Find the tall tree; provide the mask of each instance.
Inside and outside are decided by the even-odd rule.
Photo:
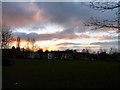
[[[34,51],[35,49],[35,42],[36,42],[34,37],[31,41],[32,50]]]
[[[17,37],[17,48],[20,48],[20,44],[21,38],[19,37]]]
[[[1,35],[2,33],[2,38],[1,47],[2,49],[6,49],[9,48],[11,42],[13,38],[12,33],[10,26],[8,26],[4,24],[2,26],[2,31]]]
[[[30,50],[30,38],[28,37],[26,45],[26,50]]]

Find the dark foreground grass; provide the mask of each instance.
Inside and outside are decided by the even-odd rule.
[[[4,66],[3,69],[3,89],[6,88],[120,88],[120,63],[114,62],[103,62],[77,61],[48,61],[22,60],[16,60],[13,66]]]

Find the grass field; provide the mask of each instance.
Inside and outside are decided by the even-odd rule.
[[[46,61],[28,60],[16,60],[13,66],[3,66],[3,88],[120,88],[120,63],[116,62],[101,62],[83,61]]]

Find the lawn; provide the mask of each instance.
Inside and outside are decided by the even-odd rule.
[[[3,78],[2,82],[3,86],[3,90],[5,88],[120,88],[120,84],[119,86],[120,80],[120,63],[116,62],[101,62],[95,61],[97,62],[91,61],[49,61],[31,60],[15,60],[14,65],[10,66],[3,66]]]

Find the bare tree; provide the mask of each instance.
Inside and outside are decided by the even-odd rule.
[[[118,29],[118,32],[120,32],[120,2],[90,2],[90,6],[89,4],[90,8],[91,8],[104,12],[109,10],[113,10],[117,9],[117,10],[116,14],[115,12],[116,16],[113,20],[101,20],[101,21],[94,17],[91,17],[89,21],[86,23],[84,24],[87,26],[95,26],[94,30],[95,29],[97,29],[105,27],[109,28]]]
[[[26,50],[30,50],[30,38],[28,36],[25,48]]]
[[[35,49],[35,42],[36,42],[34,38],[31,40],[31,45],[34,52]]]
[[[9,48],[10,44],[11,40],[12,42],[13,35],[12,37],[12,32],[10,26],[8,26],[4,24],[3,26],[2,24],[2,40],[1,47],[2,49],[6,49]]]
[[[20,39],[20,37],[17,37],[17,48],[21,49],[20,48],[21,37]]]

